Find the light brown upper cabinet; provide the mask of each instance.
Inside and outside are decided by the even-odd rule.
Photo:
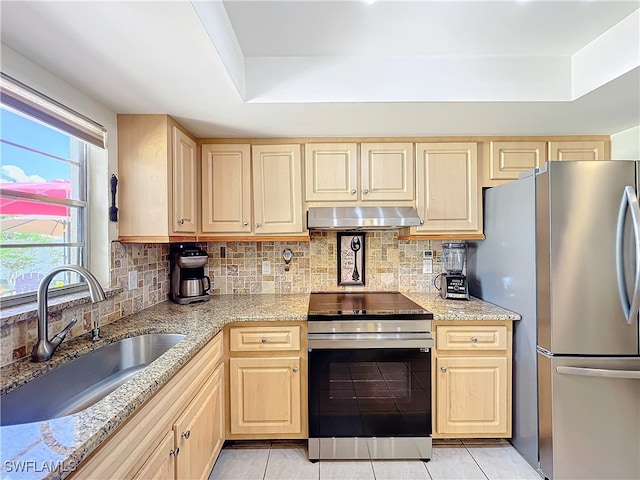
[[[119,211],[119,239],[124,242],[161,242],[195,240],[198,227],[199,202],[198,167],[195,140],[177,122],[167,115],[118,115]]]
[[[299,144],[254,146],[247,144],[202,144],[202,225],[199,240],[215,240],[223,238],[229,240],[248,240],[275,235],[279,238],[301,236],[304,229],[303,217],[301,148]]]
[[[358,143],[310,143],[305,145],[305,201],[310,202],[324,202],[413,201],[415,193],[415,178],[414,147],[412,143],[360,143],[360,158],[358,158]]]
[[[202,233],[231,233],[252,234],[251,175],[251,147],[247,144],[207,144],[202,146],[202,222],[201,227]]]
[[[291,145],[276,145],[252,146],[252,174],[254,217],[254,231],[256,235],[275,234],[291,234],[302,233],[304,229],[303,216],[301,146],[298,144]]]
[[[459,143],[417,143],[417,157],[416,203],[418,214],[424,223],[415,228],[415,235],[423,235],[438,238],[475,238],[482,236],[481,217],[481,205],[478,184],[478,171],[477,144],[473,142],[463,142]]]
[[[489,171],[491,180],[516,180],[522,172],[540,167],[545,162],[547,157],[546,150],[546,142],[542,141],[520,142],[514,142],[492,141],[490,144],[490,162]]]
[[[567,161],[568,160],[603,160],[608,159],[606,149],[605,141],[551,141],[549,144],[549,160]]]

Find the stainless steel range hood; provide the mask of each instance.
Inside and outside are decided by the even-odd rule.
[[[421,225],[421,221],[414,207],[394,207],[346,206],[344,207],[309,207],[307,214],[307,226],[309,230],[383,230]]]

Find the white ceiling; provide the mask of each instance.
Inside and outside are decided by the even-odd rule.
[[[170,113],[198,137],[477,135],[611,134],[640,124],[640,0],[614,1],[581,0],[565,1],[380,1],[371,5],[358,1],[247,2],[161,1],[10,2],[1,1],[1,42],[118,113]]]

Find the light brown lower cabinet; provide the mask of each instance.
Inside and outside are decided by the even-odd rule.
[[[180,370],[152,397],[144,404],[105,442],[86,460],[81,463],[71,478],[78,479],[183,479],[206,478],[211,470],[224,441],[225,431],[224,427],[225,411],[224,392],[223,335],[220,333]]]
[[[226,439],[237,439],[307,438],[307,368],[306,321],[297,324],[275,325],[271,321],[270,325],[230,326],[228,332],[229,371],[228,408],[228,428]]]
[[[142,480],[153,479],[198,479],[208,477],[211,470],[224,441],[224,383],[223,379],[224,367],[220,365],[211,379],[207,382],[193,401],[174,424],[172,430],[167,432],[160,444],[154,451],[134,478]]]
[[[433,434],[433,438],[511,438],[512,386],[511,378],[512,366],[512,321],[499,322],[481,321],[459,322],[434,322],[434,328],[436,344],[433,352],[432,363]]]
[[[175,464],[175,450],[174,446],[175,442],[173,431],[168,431],[154,451],[134,477],[134,480],[172,480],[176,479]]]
[[[207,479],[224,441],[224,365],[220,365],[212,377],[201,390],[198,395],[173,426],[174,439],[177,451],[175,455],[177,479]]]

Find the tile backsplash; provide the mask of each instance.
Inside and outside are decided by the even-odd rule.
[[[310,242],[213,242],[199,245],[208,252],[209,260],[204,272],[211,277],[213,294],[305,293],[322,290],[397,290],[415,292],[434,292],[433,278],[442,271],[442,242],[430,240],[398,240],[397,230],[365,233],[365,286],[337,286],[337,249],[335,232],[312,232]],[[169,244],[122,244],[114,241],[111,246],[111,287],[120,287],[123,291],[100,303],[79,305],[50,313],[50,336],[59,331],[75,317],[78,321],[67,338],[71,338],[90,332],[96,320],[102,326],[166,300],[169,290]],[[4,366],[28,355],[37,337],[36,314],[0,326],[0,366]],[[427,250],[433,250],[432,273],[423,273],[423,253]],[[286,272],[282,253],[287,247],[293,251],[293,257]],[[138,286],[132,290],[128,289],[129,272],[138,272]]]
[[[321,290],[394,290],[425,292],[433,291],[433,279],[441,270],[442,242],[429,240],[409,241],[398,240],[398,231],[365,232],[365,287],[337,286],[337,237],[335,232],[311,232],[311,242],[213,242],[202,246],[209,253],[208,274],[211,278],[213,294],[254,293],[302,293]],[[423,254],[424,250],[434,250],[432,274],[423,274]],[[285,263],[281,254],[289,247],[293,253],[289,271],[285,271]],[[263,262],[269,262],[269,273],[263,273]]]
[[[58,332],[74,318],[78,320],[67,337],[72,338],[91,331],[96,320],[101,326],[140,311],[166,299],[169,289],[168,245],[156,244],[122,244],[114,241],[111,245],[111,287],[122,287],[123,291],[101,302],[94,304],[89,303],[66,308],[60,311],[51,311],[49,315],[49,326],[50,338]],[[33,316],[27,316],[24,320],[2,325],[0,329],[0,366],[4,366],[28,355],[37,338],[37,319],[34,311]],[[138,272],[138,287],[128,291],[128,273],[135,270]]]

